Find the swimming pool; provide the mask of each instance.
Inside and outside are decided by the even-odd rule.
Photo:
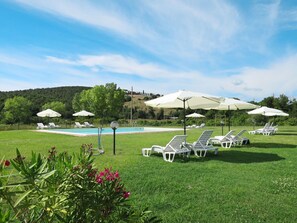
[[[38,130],[36,131],[43,132],[54,133],[61,134],[74,135],[79,136],[83,136],[98,135],[98,128],[76,128],[72,129],[54,129]],[[137,133],[156,132],[175,131],[179,131],[183,130],[180,128],[162,128],[142,127],[121,127],[116,129],[116,134],[126,134]],[[106,135],[113,134],[113,130],[110,128],[103,128],[102,127],[101,132],[102,135]]]

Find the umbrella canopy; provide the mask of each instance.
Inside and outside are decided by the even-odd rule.
[[[37,112],[37,116],[42,117],[60,117],[61,115],[61,114],[55,111],[50,109],[47,109],[45,110],[38,113]]]
[[[94,114],[90,112],[83,110],[82,111],[74,113],[73,116],[94,116]]]
[[[204,108],[213,107],[218,105],[221,99],[220,97],[210,95],[196,92],[186,91],[179,91],[177,92],[165,95],[161,97],[148,101],[144,102],[147,106],[163,108],[183,108],[185,105],[185,108],[189,108],[193,109]]]
[[[259,108],[260,106],[254,104],[239,100],[231,98],[224,98],[217,107],[208,108],[206,109],[224,110],[243,110]]]
[[[196,113],[191,113],[193,114],[186,115],[186,117],[191,118],[191,117],[194,118],[201,118],[206,116]]]
[[[221,99],[220,97],[210,95],[202,93],[187,91],[179,91],[177,92],[165,95],[161,97],[148,101],[144,102],[148,106],[160,108],[183,108],[184,110],[184,134],[186,134],[186,130],[185,109],[187,108],[196,109],[201,108],[205,108],[218,106],[219,103]]]
[[[254,105],[254,104],[239,100],[232,98],[224,98],[221,102],[217,107],[207,108],[207,110],[213,109],[216,110],[241,110],[254,109],[259,107],[258,105]],[[230,113],[229,116],[229,123],[228,127],[230,132]]]
[[[290,115],[286,113],[281,110],[267,107],[265,106],[258,108],[254,110],[247,112],[247,113],[251,115],[256,114],[260,114],[266,116],[288,116]]]

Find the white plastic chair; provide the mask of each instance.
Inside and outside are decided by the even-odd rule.
[[[171,162],[173,162],[176,154],[181,154],[186,156],[189,157],[191,150],[186,147],[186,135],[175,135],[171,140],[165,147],[157,145],[154,145],[150,148],[143,148],[142,151],[143,156],[149,157],[150,156],[152,152],[162,153],[164,161]]]
[[[215,136],[214,138],[210,138],[209,141],[209,143],[214,144],[219,144],[222,146],[220,147],[227,148],[231,148],[232,145],[236,145],[235,142],[236,141],[232,139],[231,135],[233,135],[234,131],[235,130],[233,130],[229,131],[225,136]]]
[[[84,122],[85,127],[94,127],[94,125],[89,123],[90,122]]]
[[[205,157],[208,151],[214,151],[214,154],[217,155],[218,153],[218,148],[213,147],[213,145],[211,144],[209,144],[209,140],[213,132],[212,130],[206,130],[204,131],[203,131],[199,138],[194,142],[191,144],[187,144],[188,148],[189,148],[194,151],[194,154],[198,157]]]
[[[49,122],[49,128],[60,128],[60,126],[55,124],[56,123],[51,122],[50,124]]]
[[[74,127],[79,128],[87,127],[83,124],[80,124],[79,122],[75,122],[75,123]]]
[[[235,135],[231,135],[232,139],[233,139],[235,144],[239,146],[243,146],[241,145],[246,144],[247,141],[249,141],[249,139],[241,136],[247,131],[245,130],[240,130],[242,131],[238,132],[239,133]]]
[[[37,123],[37,129],[44,129],[48,128],[48,126],[43,124],[44,123]]]

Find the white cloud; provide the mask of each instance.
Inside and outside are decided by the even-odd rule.
[[[239,23],[240,18],[236,9],[225,1],[217,1],[213,0],[203,1],[187,1],[166,0],[162,1],[148,1],[144,2],[144,13],[140,15],[141,21],[147,21],[148,32],[154,31],[154,39],[151,39],[152,42],[157,41],[157,48],[162,48],[162,46],[170,52],[178,52],[185,55],[199,51],[210,52],[214,50],[219,50],[228,47],[228,40],[236,34],[239,28]]]
[[[282,10],[280,14],[280,24],[281,28],[292,30],[296,30],[297,28],[297,9],[296,7],[292,7],[292,8],[286,10]]]
[[[162,66],[158,64],[139,62],[137,59],[120,55],[83,55],[71,60],[54,56],[38,58],[27,55],[25,59],[11,55],[2,55],[0,58],[11,58],[7,61],[9,65],[13,61],[23,61],[20,67],[28,67],[17,71],[22,73],[22,78],[14,80],[9,75],[1,78],[0,90],[13,90],[17,89],[75,85],[91,86],[103,84],[112,82],[117,83],[119,87],[129,89],[133,86],[135,90],[164,94],[180,90],[189,90],[203,92],[210,94],[222,96],[234,96],[246,100],[261,100],[266,97],[273,95],[285,94],[290,97],[296,92],[297,74],[297,54],[286,57],[272,63],[265,68],[261,68],[247,67],[238,72],[229,76],[224,75],[216,78],[208,76],[196,70],[186,71],[175,70],[171,68]],[[26,61],[35,61],[40,65],[37,67],[30,66],[30,63],[26,66]],[[18,70],[18,64],[14,63],[13,67]],[[16,73],[12,68],[9,72]],[[2,59],[2,65],[5,66],[5,64]]]
[[[222,83],[223,89],[227,91],[231,91],[249,98],[253,98],[260,99],[273,95],[285,94],[291,96],[297,89],[296,82],[297,84],[297,54],[281,59],[277,61],[265,68],[254,68],[252,67],[243,69],[239,74],[228,77],[231,81],[227,82],[226,80]]]
[[[106,55],[80,55],[77,59],[73,60],[48,56],[47,59],[50,62],[67,65],[84,66],[90,69],[95,72],[104,72],[117,73],[123,75],[133,75],[148,79],[161,78],[166,78],[170,77],[173,78],[180,77],[184,77],[184,74],[179,72],[173,72],[160,66],[156,64],[139,62],[139,61],[133,58],[120,55],[116,54],[110,54]],[[187,73],[187,77],[190,78],[190,77],[191,73]]]
[[[141,1],[131,2],[127,8],[123,2],[105,1],[100,2],[90,1],[79,1],[75,0],[71,1],[62,0],[58,1],[34,0],[15,0],[20,4],[45,12],[52,14],[60,18],[68,19],[76,21],[101,29],[108,30],[143,48],[160,56],[169,57],[173,57],[188,60],[195,60],[200,57],[201,52],[223,51],[233,46],[230,41],[240,28],[240,17],[235,7],[224,1],[211,0],[203,1],[195,1],[189,0],[185,1],[175,0],[151,1]]]
[[[22,4],[57,16],[62,17],[76,21],[93,26],[97,28],[106,29],[111,31],[120,33],[125,35],[129,35],[134,34],[135,31],[134,28],[125,17],[120,14],[116,9],[112,8],[103,8],[104,5],[100,3],[96,5],[92,2],[87,0],[82,1],[76,0],[69,1],[69,0],[50,1],[46,0],[14,0],[17,2]]]

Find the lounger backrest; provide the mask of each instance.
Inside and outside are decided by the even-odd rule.
[[[269,128],[270,124],[269,122],[265,124],[263,128],[264,129]]]
[[[44,124],[42,123],[38,123],[36,124],[40,127],[44,127]]]
[[[223,137],[222,141],[229,140],[233,137],[230,137],[233,135],[234,131],[235,130],[231,130]]]
[[[246,132],[246,130],[242,130],[236,135],[235,136],[235,137],[239,137],[243,135],[244,132]]]
[[[188,136],[184,135],[178,135],[174,136],[171,140],[166,146],[164,150],[165,152],[176,151],[180,150],[182,148],[182,144],[186,142],[186,137]]]
[[[196,142],[195,141],[193,146],[196,148],[201,148],[207,145],[208,144],[208,140],[209,140],[213,132],[213,130],[205,130],[200,136]]]

